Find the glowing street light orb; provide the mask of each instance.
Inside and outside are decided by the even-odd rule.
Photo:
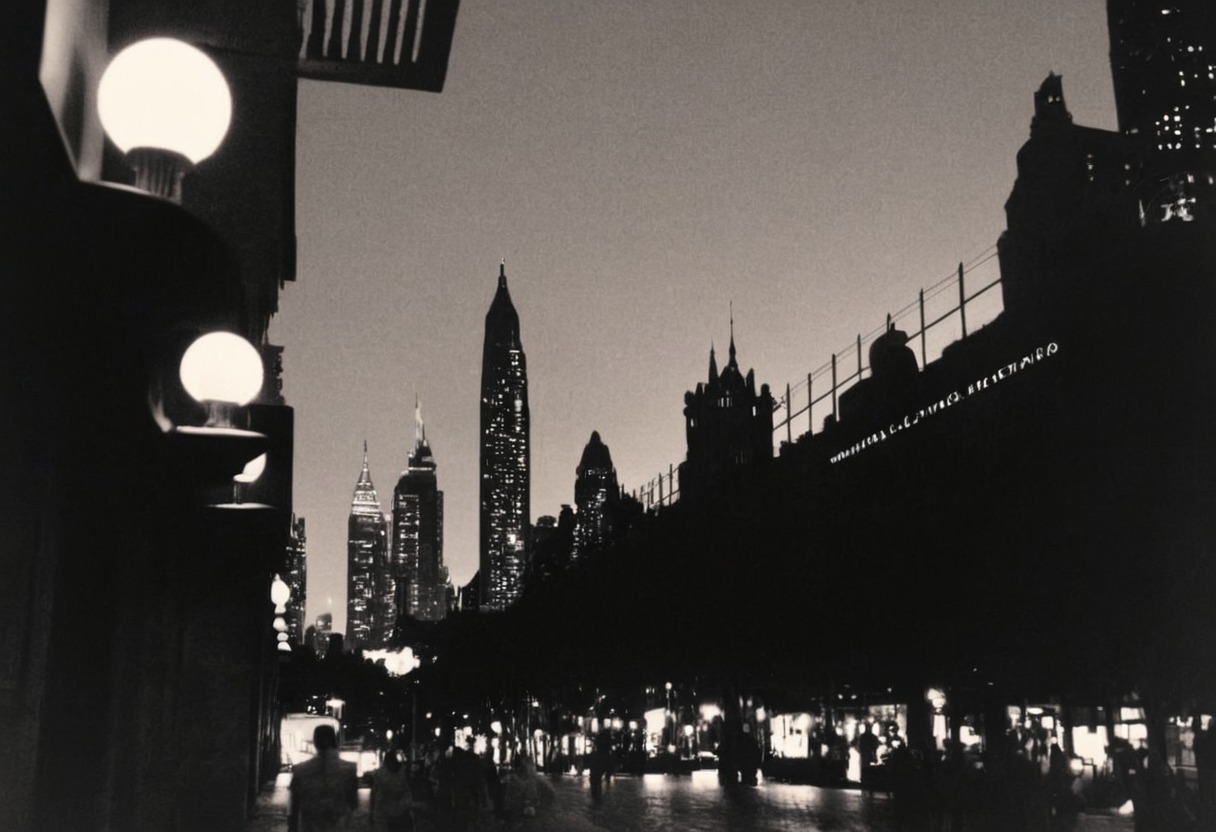
[[[200,403],[211,401],[224,402],[239,406],[247,404],[260,392],[263,382],[263,368],[261,358],[256,348],[242,337],[233,333],[218,331],[201,336],[184,352],[180,366],[180,379],[186,391]]]
[[[98,91],[98,110],[103,127],[111,139],[124,153],[136,148],[169,149],[196,164],[211,155],[221,143],[231,122],[232,100],[228,85],[221,71],[211,58],[195,47],[171,38],[152,38],[128,46],[115,56],[103,74]]]
[[[285,606],[291,595],[289,585],[282,579],[280,575],[276,574],[271,586],[270,598],[275,607],[276,613],[280,613],[285,612]]]

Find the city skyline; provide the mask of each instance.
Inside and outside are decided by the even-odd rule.
[[[445,462],[445,559],[458,586],[476,571],[477,345],[497,263],[505,257],[529,353],[533,441],[532,520],[571,502],[582,446],[593,429],[611,446],[620,482],[629,491],[684,459],[681,397],[701,379],[709,346],[723,347],[731,301],[740,349],[775,396],[955,268],[995,245],[1038,86],[1050,71],[1060,73],[1076,123],[1111,129],[1114,123],[1104,2],[1077,9],[951,3],[926,18],[881,3],[817,10],[786,3],[755,11],[715,4],[695,18],[674,7],[578,5],[543,15],[538,6],[463,9],[447,88],[440,97],[302,83],[299,118],[299,282],[286,287],[271,339],[285,346],[284,396],[297,413],[296,511],[309,521],[309,620],[328,609],[342,631],[343,531],[360,444],[367,437],[374,469],[390,473],[405,466],[413,395],[428,401],[434,450]]]

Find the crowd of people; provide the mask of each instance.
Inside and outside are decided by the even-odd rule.
[[[534,832],[594,828],[577,818],[561,815],[553,787],[537,773],[530,759],[518,754],[505,773],[488,757],[475,754],[471,742],[468,748],[455,746],[410,764],[396,748],[387,751],[372,780],[367,822],[373,832],[511,832],[524,829]],[[356,766],[339,758],[336,737],[331,726],[320,726],[313,738],[317,756],[295,767],[290,788],[288,832],[328,832],[350,828],[358,804]]]

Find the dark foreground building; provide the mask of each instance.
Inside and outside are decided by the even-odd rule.
[[[238,0],[173,3],[150,0],[36,0],[15,5],[6,16],[0,108],[5,145],[0,220],[5,279],[0,287],[0,419],[10,440],[0,449],[0,562],[6,579],[0,592],[0,714],[9,746],[0,767],[0,828],[7,830],[241,829],[257,787],[279,769],[271,576],[283,572],[291,519],[292,422],[275,377],[278,351],[265,337],[281,288],[295,278],[294,199],[297,77],[441,90],[458,6],[455,0],[406,1],[399,29],[335,54],[309,34],[327,29],[343,32],[346,13],[370,25],[362,3],[248,3]],[[110,58],[137,39],[174,36],[206,52],[226,77],[233,103],[231,124],[219,149],[184,178],[179,203],[111,184],[135,180],[128,160],[103,136],[97,113],[98,83]],[[183,390],[176,371],[185,348],[199,335],[217,329],[240,334],[260,350],[266,372],[260,398],[231,414],[241,433],[198,432],[207,415]],[[402,66],[381,57],[395,51],[408,17],[410,41],[421,45]],[[265,451],[265,472],[238,492],[232,478]]]

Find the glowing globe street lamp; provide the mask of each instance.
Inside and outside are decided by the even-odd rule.
[[[263,367],[261,357],[256,348],[242,337],[230,332],[218,331],[203,335],[188,347],[181,360],[179,373],[183,387],[197,401],[207,409],[206,428],[232,428],[234,412],[256,398],[263,384]],[[261,472],[246,471],[239,475],[247,477],[246,482],[252,482]]]
[[[98,91],[98,110],[102,125],[113,142],[121,149],[136,172],[135,187],[180,203],[182,178],[198,163],[212,154],[222,142],[231,121],[232,102],[228,84],[216,63],[199,49],[171,38],[150,38],[127,47],[114,57],[102,77]]]
[[[286,604],[290,597],[290,588],[280,575],[276,574],[272,583],[270,597],[275,606],[274,611],[276,615],[273,625],[276,632],[277,648],[280,652],[290,652],[291,648],[289,644],[288,626],[284,617],[287,610]]]

